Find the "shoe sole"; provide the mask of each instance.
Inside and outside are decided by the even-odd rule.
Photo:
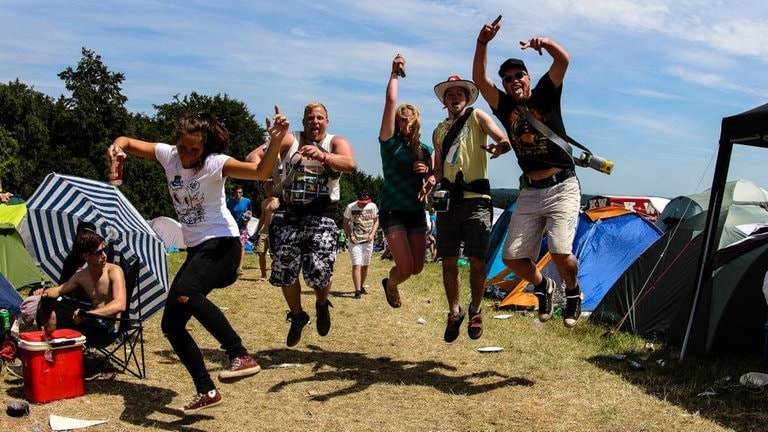
[[[221,371],[218,377],[221,380],[227,380],[235,378],[241,378],[257,374],[262,370],[260,366],[256,365],[258,366],[254,367],[237,371]]]
[[[580,317],[575,320],[574,320],[572,324],[569,324],[568,319],[564,320],[564,326],[567,328],[573,328],[577,325],[580,320]]]
[[[223,400],[224,399],[220,399],[219,401],[191,410],[183,409],[182,410],[185,416],[194,415],[205,409],[210,408],[212,408],[222,404]]]
[[[547,278],[547,292],[541,293],[534,292],[537,298],[541,295],[548,295],[550,298],[550,309],[546,314],[539,313],[538,318],[540,322],[546,322],[550,320],[554,314],[554,303],[551,298],[554,296],[554,292],[555,284],[550,278]],[[550,286],[549,281],[552,281],[552,291],[549,290]]]
[[[472,333],[468,333],[468,335],[472,340],[476,340],[482,337],[483,334],[482,330],[478,333],[473,335]]]
[[[578,315],[574,318],[570,318],[564,317],[564,326],[569,329],[575,327],[578,323],[580,320],[582,316],[582,309],[581,304],[579,304],[578,311]],[[579,295],[582,297],[581,299],[580,297],[580,302],[583,302],[583,297],[583,293]],[[570,319],[570,324],[569,322]]]

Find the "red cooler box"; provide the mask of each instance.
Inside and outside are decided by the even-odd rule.
[[[80,396],[84,394],[83,362],[82,358],[83,346],[86,338],[80,332],[69,329],[60,329],[48,333],[48,342],[46,342],[42,331],[21,332],[19,345],[23,371],[25,398],[31,402],[43,403],[55,400]]]

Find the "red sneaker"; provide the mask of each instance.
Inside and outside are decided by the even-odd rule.
[[[253,375],[261,371],[259,364],[248,354],[236,358],[232,361],[228,369],[222,370],[219,374],[219,379],[228,379],[248,376]]]
[[[207,393],[199,393],[193,398],[192,402],[182,408],[185,415],[191,415],[196,413],[203,409],[216,406],[222,403],[222,396],[216,389],[208,391]]]

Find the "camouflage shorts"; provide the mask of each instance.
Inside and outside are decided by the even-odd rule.
[[[270,226],[273,257],[270,283],[275,286],[288,286],[298,282],[299,272],[303,272],[306,285],[314,289],[323,289],[331,283],[336,256],[338,229],[333,219],[319,216],[304,216],[281,226],[273,224]]]

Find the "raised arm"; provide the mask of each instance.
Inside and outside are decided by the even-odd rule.
[[[473,69],[472,79],[481,94],[491,108],[495,110],[498,106],[499,97],[497,88],[493,82],[487,75],[487,45],[496,35],[502,26],[500,25],[501,15],[500,14],[493,23],[484,25],[477,38],[473,61]]]
[[[275,115],[272,121],[268,118],[266,118],[267,131],[270,137],[268,142],[258,147],[246,156],[246,161],[239,161],[233,158],[228,160],[225,164],[223,171],[224,175],[235,178],[253,180],[262,180],[271,178],[275,163],[282,144],[289,141],[291,137],[288,131],[290,127],[290,123],[286,117],[279,113],[279,106],[275,106]],[[277,145],[269,145],[275,143]]]
[[[400,64],[405,65],[405,59],[399,54],[392,60],[392,67],[386,91],[385,102],[380,129],[379,138],[381,141],[385,141],[394,136],[398,86],[398,75],[397,71]]]
[[[520,41],[521,49],[525,49],[530,48],[535,50],[542,56],[542,49],[546,50],[549,55],[554,59],[548,72],[551,80],[556,87],[562,85],[570,59],[568,52],[558,44],[550,39],[545,37],[534,37],[527,41]]]
[[[128,137],[122,136],[114,140],[107,150],[107,158],[111,161],[113,157],[121,151],[127,154],[133,155],[152,160],[156,160],[154,151],[156,144]]]

